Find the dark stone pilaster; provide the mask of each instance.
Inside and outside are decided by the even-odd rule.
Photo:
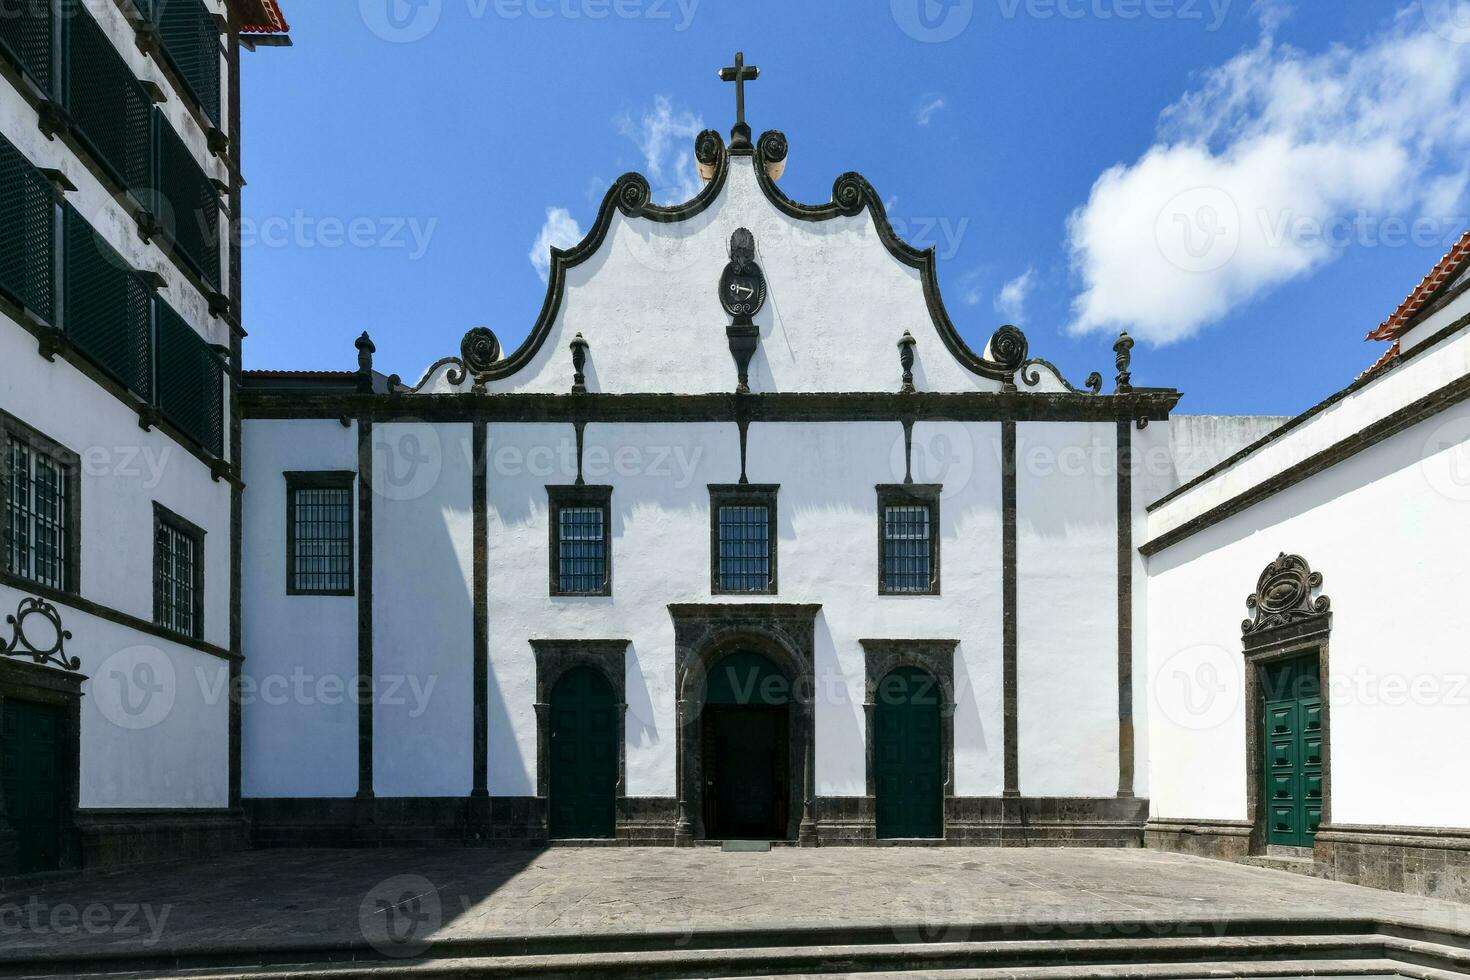
[[[1133,711],[1133,549],[1132,539],[1133,497],[1132,462],[1132,422],[1120,419],[1116,426],[1117,510],[1117,552],[1118,570],[1117,593],[1118,747],[1119,769],[1118,797],[1134,796],[1135,762],[1135,745]]]
[[[357,798],[365,800],[374,796],[373,760],[373,697],[374,682],[373,635],[373,424],[371,417],[358,418],[358,666],[358,783]]]
[[[1003,613],[1002,617],[1004,796],[1019,796],[1018,709],[1018,625],[1017,598],[1018,594],[1017,547],[1017,430],[1015,421],[1007,420],[1001,423],[1002,563]]]

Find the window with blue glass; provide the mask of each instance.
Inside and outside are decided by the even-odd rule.
[[[557,596],[611,596],[611,486],[548,486],[550,538],[550,592]]]
[[[778,487],[763,485],[718,485],[710,487],[712,527],[711,531],[712,591],[716,594],[771,594],[777,592],[777,503]]]
[[[879,593],[887,595],[932,595],[939,593],[939,502],[941,487],[934,485],[904,484],[878,486],[879,540]]]

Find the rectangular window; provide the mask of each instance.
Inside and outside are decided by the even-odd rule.
[[[939,594],[939,501],[942,488],[936,485],[905,484],[878,486],[879,528],[879,593],[887,595],[919,594],[930,595]]]
[[[777,591],[777,496],[779,487],[772,485],[711,485],[711,525],[712,591],[716,594],[764,593],[773,594]]]
[[[352,472],[285,473],[287,485],[287,592],[291,595],[320,595],[349,596],[354,593],[353,554],[353,488],[355,476]]]
[[[154,603],[154,621],[159,626],[188,637],[199,639],[203,636],[203,587],[204,531],[155,502]]]
[[[78,543],[76,537],[80,511],[78,501],[80,467],[78,457],[11,417],[0,412],[0,489],[5,509],[4,532],[4,570],[45,588],[74,592],[77,588]]]
[[[611,596],[611,486],[548,486],[550,537],[550,592],[556,596]]]

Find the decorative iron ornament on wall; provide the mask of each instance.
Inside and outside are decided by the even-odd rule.
[[[1323,585],[1323,575],[1311,570],[1306,560],[1299,556],[1282,553],[1277,559],[1266,566],[1258,581],[1256,592],[1247,598],[1246,603],[1254,617],[1242,622],[1242,632],[1246,636],[1328,614],[1331,606],[1330,598],[1324,594],[1313,598],[1312,593]]]
[[[66,656],[64,643],[72,638],[72,634],[63,628],[59,613],[54,605],[34,596],[21,599],[17,612],[6,617],[6,623],[11,627],[11,639],[7,642],[0,638],[0,656],[28,657],[37,665],[50,664],[72,672],[80,669],[80,658]],[[37,631],[49,628],[49,637]],[[44,622],[44,626],[36,622],[37,617]]]

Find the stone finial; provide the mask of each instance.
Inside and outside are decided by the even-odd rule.
[[[585,375],[585,370],[587,355],[590,345],[579,331],[570,344],[574,370],[574,383],[572,389],[572,393],[583,393],[587,391]]]
[[[911,393],[915,392],[913,369],[915,357],[916,340],[907,329],[898,343],[901,365],[903,371],[901,393]]]
[[[356,341],[355,345],[358,355],[357,385],[360,391],[372,392],[373,367],[373,358],[376,348],[368,333],[364,331]]]
[[[1135,341],[1124,331],[1120,335],[1113,348],[1116,355],[1115,361],[1117,369],[1116,386],[1117,391],[1124,392],[1131,390],[1131,352],[1135,345]]]

